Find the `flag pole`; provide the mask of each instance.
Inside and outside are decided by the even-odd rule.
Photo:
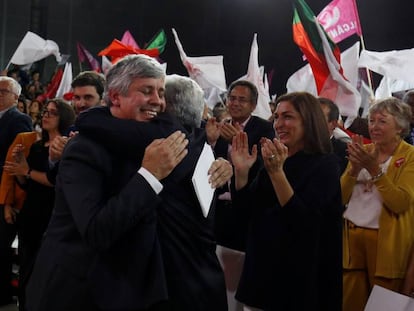
[[[0,71],[0,76],[4,74],[7,75],[7,73],[9,70],[9,68],[11,64],[11,62],[9,62],[6,67],[5,69],[4,67],[4,69]]]
[[[369,68],[366,67],[365,69],[366,71],[368,82],[369,87],[371,92],[371,100],[374,100],[375,98],[375,96],[373,90],[373,85],[371,76],[371,72],[370,72]],[[366,50],[365,45],[364,39],[362,34],[361,32],[360,38],[362,50]]]
[[[79,72],[83,72],[82,68],[81,59],[79,56],[80,52],[80,44],[81,43],[77,42],[77,50],[78,58],[79,68]]]
[[[359,36],[361,43],[362,50],[366,50],[365,45],[364,37],[363,37],[361,24],[357,5],[356,0],[354,0],[352,1],[354,8],[355,14],[357,18],[358,24]],[[367,68],[365,68],[367,76],[369,88],[371,93],[371,100],[374,100],[375,98],[374,92],[373,89],[373,85],[372,81],[371,74],[370,70]]]

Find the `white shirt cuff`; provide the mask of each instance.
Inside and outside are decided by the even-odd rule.
[[[163,187],[163,186],[148,170],[143,167],[141,167],[138,171],[137,173],[144,177],[144,178],[150,185],[153,189],[156,194],[158,194],[162,191]]]

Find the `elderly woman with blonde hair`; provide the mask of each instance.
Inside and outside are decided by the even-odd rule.
[[[414,147],[402,140],[408,133],[411,115],[411,108],[396,98],[389,98],[376,103],[369,109],[368,126],[372,144],[364,146],[362,142],[362,137],[356,135],[348,146],[349,164],[341,179],[342,195],[346,209],[344,213],[345,223],[344,230],[343,277],[344,285],[343,310],[350,310],[354,311],[363,310],[371,290],[375,284],[394,291],[400,291],[405,274],[409,251],[414,240],[413,211],[414,199]]]

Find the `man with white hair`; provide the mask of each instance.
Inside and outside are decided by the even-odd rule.
[[[16,108],[17,101],[21,92],[21,86],[17,81],[9,77],[4,76],[0,76],[0,176],[2,175],[4,162],[10,145],[11,145],[18,133],[32,131],[32,122],[29,116],[22,113]],[[12,301],[12,289],[11,285],[12,267],[12,252],[11,245],[16,233],[15,225],[6,223],[5,220],[5,213],[10,212],[5,210],[5,207],[0,203],[0,306],[8,304]]]

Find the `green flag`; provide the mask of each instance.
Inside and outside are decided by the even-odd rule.
[[[158,49],[160,54],[164,51],[166,44],[167,40],[166,35],[163,29],[162,29],[150,40],[151,41],[147,44],[146,49],[152,49],[156,48]]]
[[[293,30],[293,35],[294,41],[299,47],[306,57],[312,69],[317,87],[318,94],[322,89],[330,73],[324,54],[324,50],[321,37],[318,32],[317,25],[316,26],[317,21],[313,12],[304,0],[295,0],[294,3]],[[328,41],[333,54],[340,64],[340,51],[339,49],[324,32],[324,34]]]

